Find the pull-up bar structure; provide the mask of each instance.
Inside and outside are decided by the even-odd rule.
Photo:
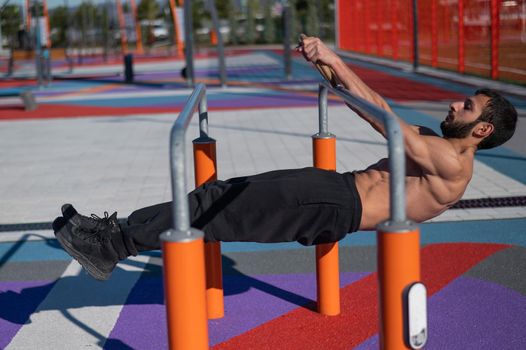
[[[204,243],[204,233],[190,227],[189,205],[187,195],[185,162],[185,135],[192,116],[198,106],[200,136],[194,142],[195,186],[217,179],[216,160],[216,141],[208,136],[208,118],[205,85],[198,83],[172,128],[170,140],[170,157],[173,197],[173,228],[161,234],[169,343],[170,349],[208,349],[208,337],[207,318],[218,318],[224,315],[220,243]],[[383,124],[388,136],[389,165],[391,170],[390,187],[390,219],[377,226],[380,320],[380,348],[385,349],[421,349],[427,340],[426,289],[420,281],[419,228],[406,219],[405,204],[405,156],[402,132],[397,117],[339,87],[333,88],[327,83],[321,83],[319,90],[319,133],[313,135],[313,159],[315,167],[336,171],[336,137],[328,132],[328,92],[333,93],[362,113],[372,116]],[[336,315],[340,313],[338,254],[338,243],[321,244],[316,247],[318,302],[318,311],[325,315]]]
[[[328,92],[337,95],[359,112],[370,116],[381,122],[387,132],[388,158],[390,173],[390,219],[378,225],[377,230],[377,250],[379,287],[380,333],[380,348],[392,350],[405,349],[419,349],[424,346],[428,336],[427,323],[426,290],[424,285],[420,281],[420,255],[419,230],[417,226],[406,219],[405,168],[405,156],[403,135],[397,117],[390,113],[351,93],[340,86],[334,87],[324,81],[320,86],[319,94],[320,98],[320,113],[326,113],[327,98]],[[320,126],[328,118],[320,116]]]
[[[208,349],[208,332],[205,287],[206,289],[204,236],[203,232],[190,227],[189,205],[187,197],[185,166],[185,134],[195,110],[199,105],[200,125],[200,134],[207,133],[207,114],[206,93],[204,84],[198,84],[172,127],[170,137],[170,161],[171,169],[173,202],[172,206],[173,214],[173,228],[161,234],[160,238],[162,242],[165,297],[167,316],[169,344],[170,349]]]

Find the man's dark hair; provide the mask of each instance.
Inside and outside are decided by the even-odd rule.
[[[511,138],[515,131],[517,120],[517,112],[513,105],[499,93],[493,90],[484,88],[476,91],[474,95],[483,95],[490,98],[483,109],[481,114],[477,120],[487,122],[493,124],[494,128],[493,132],[479,143],[478,149],[489,149],[498,146],[502,144]]]

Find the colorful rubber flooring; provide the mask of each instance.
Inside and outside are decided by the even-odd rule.
[[[14,223],[19,233],[16,239],[7,239],[7,225],[0,225],[0,349],[69,349],[92,348],[117,349],[168,349],[164,302],[160,251],[148,252],[120,263],[109,281],[102,283],[93,280],[60,248],[49,232],[49,224]],[[210,347],[216,349],[379,349],[375,233],[357,232],[340,241],[341,316],[324,317],[315,312],[316,286],[314,249],[290,243],[278,244],[222,243],[225,302],[225,318],[209,321]],[[422,257],[422,279],[428,289],[429,340],[426,349],[521,350],[526,346],[526,217],[511,219],[429,223],[421,225]],[[34,90],[40,103],[36,111],[24,112],[16,98],[0,106],[0,123],[19,122],[29,119],[66,118],[89,116],[115,116],[179,111],[190,94],[177,72],[182,62],[171,62],[177,69],[164,69],[161,60],[147,63],[156,68],[149,72],[138,71],[136,85],[122,84],[122,77],[113,73],[76,75],[55,80],[47,89]],[[227,92],[218,85],[216,68],[197,65],[197,76],[209,84],[209,106],[211,110],[236,110],[317,105],[318,72],[298,60],[293,64],[294,80],[284,81],[278,52],[255,53],[244,51],[234,54],[242,63],[249,55],[256,67],[241,63],[229,68],[230,86]],[[461,98],[474,91],[472,87],[354,61],[349,63],[366,82],[400,108],[406,108],[404,103],[448,100]],[[500,149],[496,158],[486,154],[486,163],[519,182],[525,183],[526,163],[523,156]],[[34,86],[33,81],[5,80],[0,82],[1,93],[7,93]],[[526,100],[516,96],[510,96],[517,106],[524,108]],[[408,112],[408,118],[418,119],[417,112]]]

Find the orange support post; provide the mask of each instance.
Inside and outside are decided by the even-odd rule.
[[[125,20],[121,3],[121,0],[116,0],[117,12],[118,13],[119,27],[120,32],[122,53],[125,54],[127,53],[127,40],[125,24]]]
[[[140,23],[138,19],[137,13],[137,9],[135,0],[130,0],[130,3],[134,20],[136,33],[136,53],[138,54],[142,54],[144,53],[144,49],[142,43],[142,33]]]
[[[51,49],[51,40],[50,23],[48,14],[48,10],[47,1],[45,0],[43,0],[42,4],[43,6],[43,15],[46,27],[47,32],[46,35],[46,41],[45,46],[49,49]]]
[[[210,31],[210,41],[212,45],[217,45],[218,42],[217,35],[214,29],[211,28]]]
[[[380,348],[392,350],[409,349],[404,334],[408,333],[406,326],[407,320],[404,312],[406,293],[409,287],[420,280],[420,262],[419,229],[415,226],[408,225],[403,230],[396,230],[384,224],[378,227],[377,235],[378,245],[378,274],[380,289]]]
[[[208,318],[213,319],[224,317],[224,297],[222,279],[222,273],[221,250],[220,242],[210,242],[205,244],[206,278],[206,288],[207,308]],[[203,184],[217,179],[216,156],[216,140],[209,138],[200,138],[193,141],[194,151],[195,183],[197,187]]]
[[[340,297],[339,274],[339,257],[338,242],[316,245],[317,286],[318,302],[318,312],[324,315],[334,316],[340,314]],[[315,167],[327,170],[336,171],[336,139],[333,134],[327,137],[317,134],[313,136],[313,162]]]
[[[206,312],[205,287],[204,244],[202,235],[195,239],[188,241],[183,240],[177,241],[168,241],[162,238],[166,233],[161,235],[162,241],[165,298],[166,302],[169,345],[169,349],[182,349],[203,350],[208,349],[208,328]]]
[[[31,13],[30,4],[30,0],[26,0],[25,2],[26,14],[26,30],[27,34],[31,33]]]
[[[180,32],[179,34],[177,23],[178,23],[177,18],[175,1],[173,0],[169,0],[169,4],[171,11],[174,30],[174,43],[176,47],[176,51],[178,56],[182,56],[183,54],[183,46],[181,43]],[[180,6],[182,6],[184,2],[180,0]]]

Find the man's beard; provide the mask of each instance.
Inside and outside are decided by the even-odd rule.
[[[443,121],[440,126],[442,133],[445,138],[464,138],[470,134],[473,128],[480,121],[475,119],[475,121],[468,123]]]

